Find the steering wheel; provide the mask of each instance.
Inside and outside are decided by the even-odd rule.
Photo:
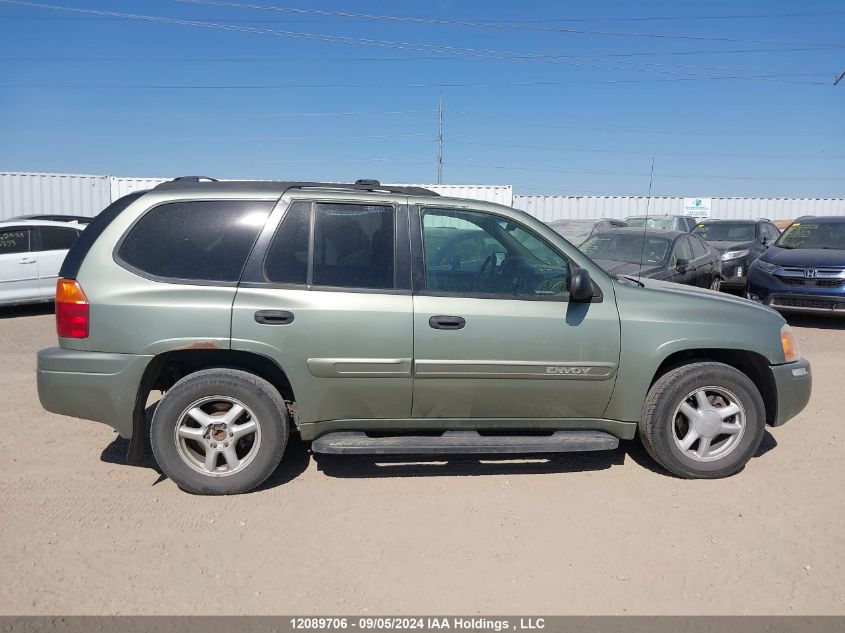
[[[479,291],[487,288],[493,280],[495,276],[497,267],[495,262],[496,258],[499,253],[494,252],[486,257],[480,267],[473,287],[473,291]]]

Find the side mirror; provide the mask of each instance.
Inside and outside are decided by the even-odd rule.
[[[570,285],[570,298],[574,301],[586,301],[592,298],[594,294],[593,284],[587,269],[579,268],[573,274]]]
[[[767,249],[770,244],[770,240],[769,237],[763,237],[762,240],[762,246]]]
[[[689,264],[689,260],[682,258],[678,258],[676,261],[676,267],[679,271],[683,271],[687,268]]]

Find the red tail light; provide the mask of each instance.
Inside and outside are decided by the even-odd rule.
[[[55,303],[56,312],[57,333],[59,337],[82,339],[87,338],[89,334],[89,302],[77,280],[58,278]]]

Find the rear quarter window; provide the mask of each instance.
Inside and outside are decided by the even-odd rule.
[[[65,250],[69,250],[79,236],[79,231],[73,228],[41,226],[37,228],[40,239],[39,251]]]
[[[117,260],[126,267],[144,276],[176,281],[223,282],[232,283],[237,282],[256,238],[275,204],[271,201],[215,200],[175,202],[158,205],[143,215],[127,233],[117,251]]]

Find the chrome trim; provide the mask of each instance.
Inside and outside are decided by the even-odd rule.
[[[309,370],[315,377],[326,378],[385,378],[410,377],[412,360],[408,358],[391,359],[371,358],[311,358],[306,361]]]
[[[415,365],[415,378],[421,379],[440,378],[538,379],[565,380],[607,380],[615,374],[616,365],[611,363],[589,362],[570,362],[548,361],[543,362],[486,360],[416,360]]]
[[[780,277],[808,279],[845,279],[845,268],[823,267],[781,267],[773,274]]]

